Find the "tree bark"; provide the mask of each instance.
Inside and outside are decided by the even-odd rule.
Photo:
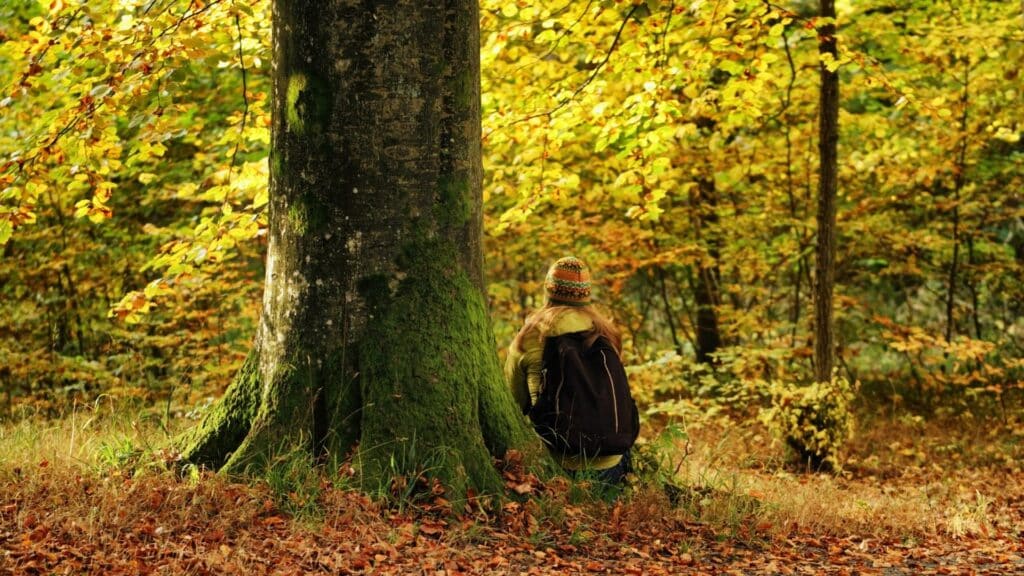
[[[478,6],[476,0],[367,2],[363,0],[275,0],[273,8],[274,77],[268,248],[262,316],[251,354],[223,400],[182,443],[183,456],[189,461],[235,473],[261,474],[277,460],[296,453],[338,462],[358,446],[355,462],[367,487],[383,486],[389,476],[423,471],[442,480],[456,494],[500,491],[501,482],[490,461],[510,448],[531,445],[533,434],[515,408],[498,363],[483,292]]]
[[[839,82],[837,73],[829,70],[823,61],[820,65],[819,138],[819,183],[817,213],[816,278],[814,290],[815,377],[818,382],[831,382],[834,355],[833,296],[835,250],[836,202],[838,182],[838,160],[837,153],[838,131]],[[829,20],[818,29],[819,53],[837,55],[834,20],[836,15],[834,0],[820,0],[820,16]]]
[[[695,208],[697,213],[696,226],[697,239],[706,247],[710,262],[700,262],[694,288],[696,308],[696,358],[699,363],[710,364],[714,361],[714,355],[721,346],[722,341],[718,321],[718,307],[720,303],[719,287],[721,275],[719,263],[720,253],[720,239],[718,227],[717,192],[713,174],[698,179],[698,196]]]

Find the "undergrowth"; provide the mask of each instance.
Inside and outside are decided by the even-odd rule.
[[[324,509],[367,492],[379,506],[366,514],[424,514],[435,519],[463,517],[462,527],[445,537],[470,543],[487,539],[470,527],[481,522],[520,531],[539,549],[567,539],[572,546],[586,546],[610,537],[616,522],[662,525],[690,524],[710,528],[718,537],[753,542],[783,538],[797,530],[839,535],[906,536],[938,534],[954,537],[981,537],[1011,529],[1017,520],[1007,511],[1007,502],[1024,494],[1019,474],[1020,436],[1014,427],[1000,429],[957,422],[958,436],[949,436],[949,425],[917,419],[863,418],[868,425],[849,447],[850,457],[842,475],[796,473],[784,467],[784,447],[757,423],[734,422],[722,415],[702,421],[658,426],[660,431],[635,448],[629,489],[613,494],[596,492],[591,478],[557,479],[533,487],[523,497],[510,492],[498,510],[493,504],[452,508],[439,485],[429,480],[430,463],[444,454],[416,454],[414,444],[396,456],[390,476],[372,491],[361,486],[349,462],[320,466],[304,453],[281,455],[261,482],[246,488],[218,475],[195,470],[182,474],[169,464],[174,457],[163,449],[179,427],[190,424],[116,410],[101,404],[78,408],[61,420],[27,419],[0,426],[0,477],[6,506],[15,503],[17,511],[3,522],[18,524],[35,508],[57,516],[88,518],[98,526],[108,514],[111,527],[130,505],[121,498],[125,489],[183,493],[171,517],[163,506],[147,512],[159,524],[179,522],[178,514],[202,514],[211,499],[223,505],[221,493],[259,500],[256,508],[316,525],[331,521]],[[77,486],[58,502],[47,486]]]

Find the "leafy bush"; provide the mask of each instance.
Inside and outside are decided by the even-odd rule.
[[[803,386],[774,381],[768,386],[771,397],[771,407],[762,412],[761,418],[773,433],[782,438],[793,452],[793,459],[815,471],[836,470],[840,468],[840,452],[844,442],[852,436],[854,423],[850,408],[850,404],[854,397],[856,385],[841,377],[833,377],[832,382],[818,382]]]

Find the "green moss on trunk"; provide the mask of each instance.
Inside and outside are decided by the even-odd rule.
[[[353,375],[347,362],[351,352],[343,348],[340,356],[333,358],[325,366],[325,373],[332,375],[332,385],[326,388],[326,394],[322,397],[323,401],[318,407],[316,418],[318,429],[314,431],[317,436],[318,447],[332,469],[337,469],[337,464],[344,459],[359,440],[362,410],[362,401],[357,376]]]
[[[495,358],[494,369],[499,373],[494,379],[500,385],[488,386],[481,386],[479,391],[478,408],[481,430],[486,446],[492,455],[501,456],[511,449],[517,449],[528,453],[536,457],[547,457],[547,452],[542,450],[538,438],[531,427],[527,425],[524,415],[520,413],[509,388],[505,385],[504,378]]]
[[[276,458],[287,455],[296,450],[311,454],[313,450],[313,410],[318,385],[308,360],[292,361],[278,361],[273,364],[273,372],[269,376],[269,382],[264,383],[260,405],[249,433],[229,459],[222,470],[230,474],[260,475],[268,469]]]
[[[188,462],[213,469],[219,469],[247,435],[260,403],[259,351],[255,347],[249,354],[246,360],[222,399],[204,417],[201,423],[178,438],[175,444],[180,447],[182,458]]]
[[[438,222],[441,226],[454,228],[465,226],[471,217],[470,201],[469,197],[471,188],[468,177],[457,178],[445,177],[438,182],[439,202],[434,206]]]
[[[456,498],[471,487],[479,493],[498,493],[502,486],[482,437],[479,407],[481,390],[498,388],[503,385],[489,331],[488,317],[481,294],[458,265],[453,248],[440,243],[423,240],[408,244],[399,267],[405,275],[396,283],[383,276],[370,277],[359,286],[363,297],[367,300],[372,321],[358,348],[359,377],[364,409],[359,461],[367,484],[385,483],[391,475],[423,472],[442,481]],[[507,434],[495,445],[507,445],[513,434]]]
[[[304,135],[307,131],[315,135],[323,132],[329,120],[331,104],[330,92],[322,79],[314,74],[294,73],[288,79],[286,97],[286,117],[289,129],[297,135]]]
[[[275,465],[277,460],[290,458],[298,451],[319,461],[335,463],[345,456],[358,438],[360,405],[360,398],[351,379],[345,377],[343,351],[324,357],[302,352],[292,355],[289,361],[276,363],[270,383],[264,387],[261,402],[250,431],[224,466],[224,472],[235,474],[260,475]]]

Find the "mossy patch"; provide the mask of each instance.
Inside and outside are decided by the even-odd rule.
[[[405,274],[394,287],[394,279],[380,274],[365,278],[358,284],[372,318],[358,348],[360,383],[364,409],[360,456],[366,481],[387,480],[397,456],[414,461],[407,464],[441,480],[456,498],[471,487],[478,492],[499,493],[502,487],[481,434],[478,407],[481,388],[503,385],[489,330],[489,321],[483,297],[459,265],[455,250],[447,241],[430,241],[421,237],[405,244],[396,266]],[[409,454],[407,441],[415,437],[416,455]]]
[[[293,201],[288,208],[288,219],[289,223],[296,235],[303,236],[311,232],[315,233],[321,230],[327,222],[327,217],[326,208],[314,198],[309,196],[304,196]]]
[[[330,91],[326,83],[317,76],[297,73],[289,77],[286,98],[286,117],[289,129],[297,135],[309,134],[318,134],[324,132],[330,115]]]
[[[250,353],[223,397],[204,417],[201,423],[185,433],[174,442],[179,449],[184,462],[215,469],[220,468],[249,432],[252,421],[255,417],[259,404],[261,383],[258,352],[254,349]]]
[[[299,236],[304,236],[308,230],[308,211],[305,202],[297,202],[288,207],[288,219],[293,231]]]
[[[304,124],[299,109],[299,100],[303,90],[305,90],[307,83],[306,75],[300,74],[294,74],[289,78],[286,99],[286,116],[289,128],[300,135],[304,130]]]
[[[457,110],[467,110],[471,108],[474,103],[475,87],[474,77],[470,70],[464,69],[457,74],[453,80],[452,89],[455,105]]]
[[[282,163],[281,154],[272,147],[269,154],[271,177],[275,179],[282,175]]]
[[[471,213],[469,198],[470,190],[470,183],[468,177],[450,176],[444,176],[438,182],[438,203],[435,207],[435,215],[441,227],[456,227],[464,225],[470,219]]]

